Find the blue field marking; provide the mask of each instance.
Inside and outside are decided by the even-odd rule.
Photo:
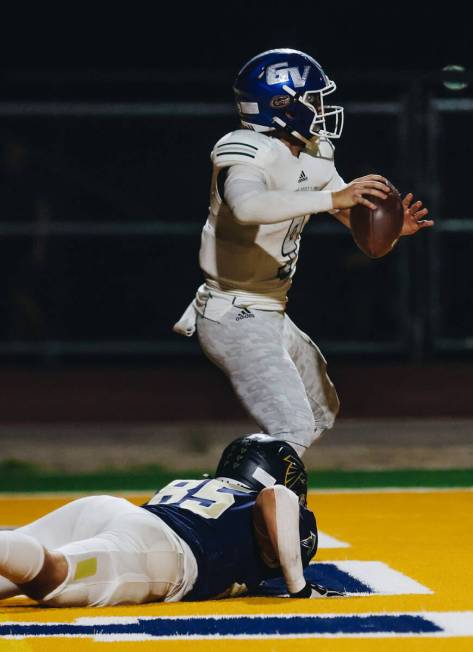
[[[344,593],[355,594],[373,594],[374,590],[345,571],[339,569],[335,563],[324,563],[322,564],[311,564],[304,570],[304,575],[307,580]],[[251,592],[252,595],[263,596],[275,596],[289,593],[284,580],[281,576],[273,579],[262,582],[258,588]]]
[[[74,637],[113,638],[134,637],[155,639],[184,638],[218,638],[301,637],[363,635],[367,636],[398,635],[420,635],[440,633],[443,629],[423,615],[401,614],[366,614],[368,615],[266,616],[179,617],[147,618],[137,618],[135,622],[121,623],[118,616],[114,622],[91,624],[57,623],[13,623],[0,625],[0,637],[19,638],[43,636],[53,637],[64,636]]]

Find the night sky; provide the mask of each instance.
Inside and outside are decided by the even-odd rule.
[[[338,86],[334,100],[344,106],[358,101],[395,102],[405,122],[397,122],[397,114],[376,115],[348,112],[343,139],[337,146],[337,165],[347,180],[375,170],[387,175],[402,191],[414,190],[438,218],[471,219],[465,195],[470,185],[471,111],[453,112],[439,118],[435,143],[442,155],[432,159],[434,139],[428,140],[429,121],[425,119],[430,98],[464,98],[473,96],[473,81],[467,89],[452,92],[434,74],[447,65],[459,64],[472,71],[471,20],[462,3],[452,1],[444,4],[376,2],[283,1],[173,3],[133,3],[110,7],[67,4],[52,13],[43,4],[14,18],[3,15],[0,67],[0,103],[18,102],[17,114],[3,117],[0,133],[5,177],[2,215],[12,222],[45,219],[35,209],[46,196],[51,221],[97,223],[163,220],[200,225],[206,214],[210,173],[209,150],[219,137],[238,125],[236,115],[176,117],[111,119],[46,116],[29,119],[22,115],[23,106],[52,102],[129,102],[233,103],[232,83],[240,67],[256,54],[271,48],[293,47],[314,56]],[[39,261],[34,239],[4,239],[0,260],[11,283],[0,296],[5,318],[0,339],[99,340],[106,338],[137,341],[172,337],[171,327],[201,280],[197,265],[198,229],[190,237],[167,236],[166,248],[159,247],[159,237],[67,239],[50,238],[46,255]],[[330,236],[313,257],[309,244],[301,256],[298,279],[291,294],[291,308],[302,327],[326,341],[402,341],[417,356],[432,346],[433,334],[457,342],[473,333],[473,315],[464,309],[464,296],[471,296],[471,230],[414,238],[372,269],[347,237],[342,243]],[[185,252],[182,264],[159,307],[155,302],[155,279],[170,273],[178,246]],[[28,296],[39,317],[33,325],[23,309],[22,296]],[[400,276],[411,264],[408,283]],[[175,202],[185,189],[186,202]],[[313,303],[314,279],[319,299]]]
[[[203,68],[235,70],[256,53],[272,47],[291,47],[306,50],[330,69],[434,69],[450,63],[470,64],[472,55],[471,26],[465,3],[453,2],[438,4],[429,3],[343,2],[309,2],[294,0],[263,2],[222,2],[130,4],[121,9],[118,5],[111,12],[69,5],[57,13],[48,12],[42,8],[24,19],[4,23],[3,48],[3,67],[77,66],[158,68]]]

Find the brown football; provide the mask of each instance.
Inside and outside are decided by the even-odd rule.
[[[358,204],[353,207],[350,212],[350,222],[353,238],[358,247],[370,258],[379,258],[389,253],[396,244],[400,236],[403,223],[403,208],[400,195],[396,188],[387,180],[387,185],[392,189],[385,200],[371,195],[363,195],[378,208],[373,210],[364,205]]]

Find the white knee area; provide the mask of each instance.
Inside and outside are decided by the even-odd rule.
[[[323,427],[315,427],[312,432],[308,431],[294,432],[288,433],[280,437],[288,442],[301,458],[313,442],[319,440],[328,427],[325,426]]]
[[[28,582],[34,579],[42,569],[45,557],[45,552],[43,546],[35,539],[29,535],[14,531],[5,531],[0,533],[0,574],[15,584],[20,584]]]

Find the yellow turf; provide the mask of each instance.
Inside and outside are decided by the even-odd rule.
[[[137,616],[245,614],[318,613],[346,614],[388,612],[473,611],[473,575],[472,552],[473,530],[473,492],[469,490],[430,490],[423,492],[401,490],[389,492],[312,492],[309,503],[317,516],[319,528],[326,533],[350,544],[350,548],[322,549],[317,558],[324,561],[348,560],[382,561],[432,590],[432,595],[374,596],[328,600],[298,601],[270,598],[237,599],[199,603],[159,604],[128,607],[93,609],[45,609],[26,601],[11,600],[0,603],[0,621],[69,622],[83,616]],[[206,650],[231,652],[235,651],[312,650],[317,646],[327,652],[346,650],[383,651],[440,650],[453,651],[473,650],[473,638],[396,638],[370,639],[365,638],[276,640],[148,641],[129,643],[101,643],[86,639],[32,639],[0,641],[0,649],[63,651],[66,645],[68,651],[109,649],[117,647],[121,650],[173,650],[184,649],[199,652]],[[23,524],[68,501],[73,497],[0,496],[0,525],[18,525]],[[142,496],[128,497],[136,503],[144,502]]]

